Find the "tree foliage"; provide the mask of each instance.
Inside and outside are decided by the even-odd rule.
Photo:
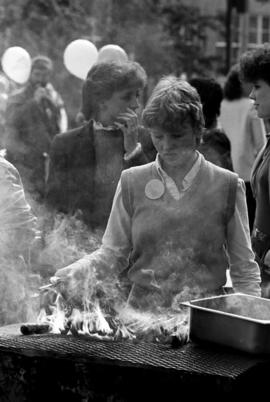
[[[1,53],[10,46],[22,46],[33,56],[42,53],[52,58],[54,62],[54,72],[53,83],[62,95],[67,106],[68,112],[72,120],[80,106],[80,95],[82,83],[79,79],[70,75],[63,65],[63,53],[66,46],[73,40],[81,38],[90,39],[99,49],[103,44],[114,43],[123,47],[131,57],[141,63],[145,68],[149,77],[155,80],[164,74],[196,71],[209,68],[209,64],[204,55],[204,47],[207,28],[216,29],[212,20],[206,16],[201,16],[199,10],[194,6],[182,4],[182,0],[50,0],[0,0],[0,29],[2,40],[0,44]]]
[[[166,2],[161,8],[161,12],[163,16],[164,27],[172,39],[175,53],[175,62],[177,66],[177,70],[184,71],[188,74],[195,73],[201,73],[210,68],[211,70],[211,59],[207,56],[205,56],[205,50],[207,38],[207,29],[217,30],[217,25],[214,16],[202,15],[199,8],[192,5],[182,4],[178,1],[172,1],[170,2]]]

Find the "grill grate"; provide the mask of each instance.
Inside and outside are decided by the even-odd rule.
[[[133,341],[125,340],[110,341],[93,339],[86,336],[57,335],[53,334],[31,335],[27,336],[21,335],[11,335],[0,330],[0,351],[17,353],[34,357],[43,356],[49,357],[53,356],[58,358],[94,361],[111,364],[126,365],[147,369],[166,370],[173,370],[181,372],[187,372],[191,374],[205,374],[233,379],[244,373],[258,363],[265,359],[258,357],[226,350],[221,348],[208,348],[190,343],[178,349],[174,349],[169,345],[141,342],[137,343]]]

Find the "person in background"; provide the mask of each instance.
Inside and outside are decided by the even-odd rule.
[[[254,222],[256,203],[251,190],[250,182],[251,170],[257,155],[260,150],[266,142],[266,133],[263,120],[258,117],[252,101],[248,96],[250,91],[250,85],[241,82],[239,68],[239,63],[231,68],[224,85],[224,98],[221,104],[220,123],[231,143],[231,151],[233,167],[234,171],[244,180],[246,187],[246,193],[249,219],[250,231],[252,231]]]
[[[48,155],[53,137],[58,133],[67,129],[67,117],[62,98],[54,88],[50,81],[53,70],[52,61],[47,57],[41,55],[33,58],[30,77],[25,87],[18,90],[9,97],[6,112],[6,122],[7,128],[5,142],[6,154],[7,159],[17,168],[21,176],[26,194],[34,200],[40,202],[44,201],[45,189],[45,184],[48,168]]]
[[[143,68],[139,63],[132,61],[119,64],[113,62],[96,64],[90,70],[84,83],[82,93],[82,105],[81,112],[85,121],[82,126],[56,136],[52,144],[50,155],[50,166],[47,187],[46,205],[53,211],[71,215],[75,214],[91,229],[104,229],[106,225],[110,211],[115,190],[122,170],[128,167],[148,162],[154,158],[153,147],[149,134],[139,124],[138,111],[141,93],[146,83],[146,74]]]
[[[5,137],[6,127],[5,116],[8,98],[10,91],[10,86],[9,81],[4,74],[0,73],[0,149],[4,149],[5,143]]]
[[[251,174],[251,186],[256,202],[256,210],[252,238],[253,251],[255,251],[256,259],[259,263],[261,269],[262,283],[262,296],[270,298],[270,205],[270,158],[269,133],[267,142],[257,157],[253,166]],[[259,118],[266,119],[270,119],[270,45],[265,45],[253,51],[245,52],[240,59],[240,73],[243,80],[252,85],[252,90],[250,96],[253,102]]]
[[[142,119],[144,125],[150,129],[153,143],[158,153],[155,161],[141,166],[133,167],[122,172],[101,247],[93,253],[56,272],[52,281],[59,284],[61,290],[67,299],[86,297],[92,283],[90,273],[94,269],[100,279],[117,275],[129,265],[128,276],[131,286],[128,301],[133,307],[144,310],[169,307],[177,300],[189,299],[201,296],[222,294],[226,279],[226,268],[230,266],[234,290],[260,296],[260,273],[251,248],[245,193],[244,182],[234,173],[208,162],[197,150],[204,127],[204,121],[201,102],[197,91],[186,82],[173,76],[167,76],[160,80],[154,89],[143,112]]]
[[[223,97],[223,91],[221,86],[214,78],[202,77],[191,78],[189,82],[198,92],[202,103],[205,122],[205,129],[202,136],[202,140],[199,149],[206,159],[213,163],[226,169],[233,170],[231,156],[231,146],[230,141],[223,130],[218,125],[218,118],[220,114],[220,107]]]
[[[27,319],[25,313],[27,308],[26,301],[27,294],[30,286],[30,279],[33,275],[31,255],[31,251],[39,241],[39,233],[37,229],[37,220],[32,211],[30,206],[26,200],[24,190],[18,170],[2,156],[0,156],[0,260],[0,325]]]

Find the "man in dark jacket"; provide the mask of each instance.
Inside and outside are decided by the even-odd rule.
[[[67,119],[62,99],[49,81],[52,71],[52,63],[50,59],[44,56],[38,56],[32,60],[32,66],[29,80],[24,88],[18,90],[9,98],[6,113],[6,119],[7,129],[5,143],[5,147],[7,151],[7,159],[16,166],[20,174],[26,193],[32,198],[37,201],[43,201],[45,190],[46,167],[47,157],[53,137],[62,130],[67,130]]]
[[[86,122],[80,127],[56,136],[52,144],[50,155],[50,164],[47,188],[47,205],[57,211],[72,215],[76,213],[91,229],[100,228],[105,228],[110,211],[115,190],[122,170],[131,166],[146,163],[155,158],[155,152],[148,132],[138,125],[138,111],[140,94],[146,83],[146,73],[140,64],[131,61],[124,63],[98,63],[91,68],[83,85],[82,98],[82,113]]]

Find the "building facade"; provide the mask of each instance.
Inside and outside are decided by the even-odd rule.
[[[184,0],[184,3],[193,5],[199,8],[201,15],[206,15],[213,18],[216,22],[215,29],[206,28],[206,35],[207,39],[204,43],[204,50],[206,55],[216,60],[216,67],[220,66],[229,67],[226,63],[226,57],[228,57],[228,42],[230,49],[230,55],[229,59],[231,65],[237,62],[241,53],[245,51],[256,47],[270,41],[270,0]],[[231,5],[230,22],[230,35],[228,35],[228,14],[229,4]]]

